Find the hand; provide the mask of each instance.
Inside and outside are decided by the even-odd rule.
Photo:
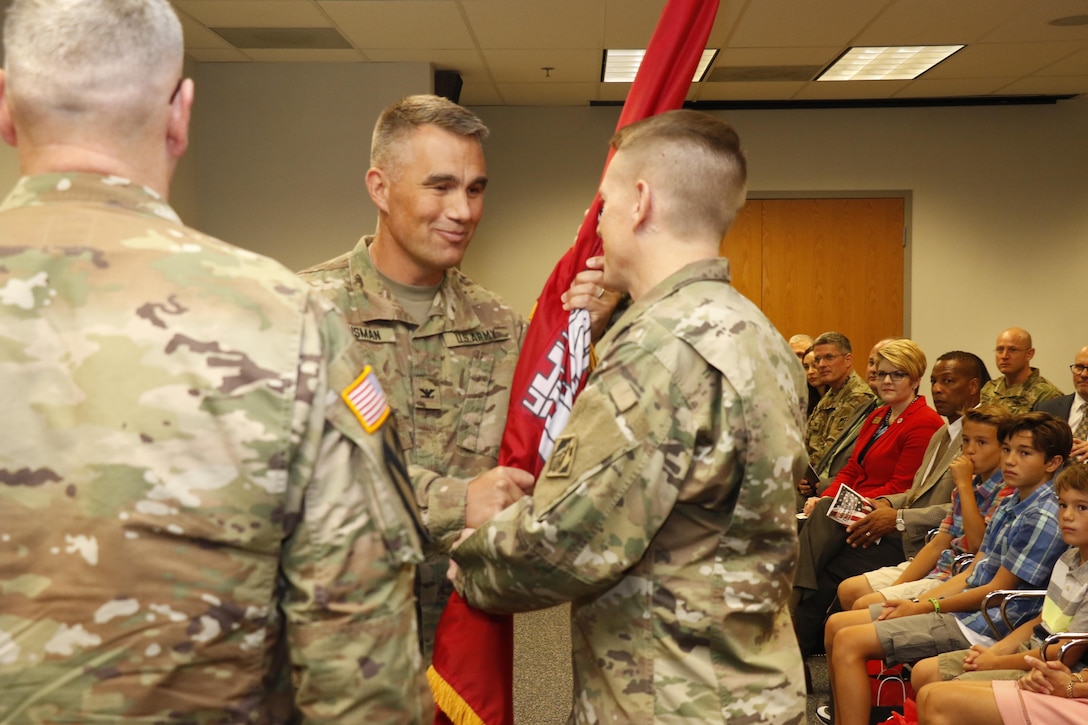
[[[512,467],[496,467],[470,481],[466,489],[465,523],[467,528],[478,528],[497,513],[532,491],[535,484],[534,476],[525,471]]]
[[[993,654],[989,648],[979,645],[975,645],[968,651],[963,664],[964,671],[994,670],[998,668],[996,660],[997,655]]]
[[[800,495],[805,496],[814,496],[815,492],[815,485],[803,479],[797,484],[797,490]]]
[[[573,280],[569,289],[561,295],[564,310],[585,309],[589,312],[591,327],[591,339],[596,342],[603,335],[613,312],[622,296],[620,292],[607,289],[603,284],[604,256],[596,256],[587,259],[587,269],[578,273]]]
[[[848,537],[847,542],[850,546],[855,547],[867,548],[875,544],[878,539],[896,528],[897,511],[893,509],[880,507],[873,510],[863,518],[847,526]]]
[[[1024,658],[1030,668],[1029,672],[1018,680],[1018,685],[1021,689],[1044,694],[1053,694],[1064,698],[1067,685],[1072,678],[1070,670],[1060,660],[1044,661],[1029,655]]]
[[[961,454],[954,459],[950,465],[950,470],[955,484],[960,491],[960,497],[969,494],[973,495],[973,477],[974,473],[973,464],[970,458],[965,455]]]
[[[920,604],[908,600],[898,599],[893,599],[885,602],[877,620],[891,619],[925,613],[933,611],[932,605],[926,603],[924,608]]]
[[[1083,462],[1088,461],[1088,441],[1080,439],[1074,438],[1074,443],[1072,447],[1070,455],[1071,459]]]
[[[821,497],[812,497],[807,499],[804,505],[803,512],[805,516],[810,516],[815,506],[819,501]]]
[[[451,558],[449,561],[447,572],[447,578],[451,583],[455,583],[460,570],[458,564]],[[465,528],[461,533],[456,541],[451,545],[451,552],[474,533],[476,529],[470,528]]]

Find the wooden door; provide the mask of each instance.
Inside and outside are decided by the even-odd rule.
[[[723,255],[730,258],[734,286],[763,310],[785,337],[802,332],[815,337],[823,331],[836,330],[846,335],[853,344],[855,368],[863,372],[869,347],[880,338],[903,335],[904,305],[903,291],[905,202],[902,198],[751,199],[742,210],[721,246]]]

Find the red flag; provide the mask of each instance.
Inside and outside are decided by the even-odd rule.
[[[596,230],[601,201],[596,195],[579,229],[575,243],[558,262],[540,294],[516,368],[499,460],[500,465],[516,466],[538,475],[547,459],[555,436],[564,428],[573,401],[588,375],[590,342],[588,313],[583,309],[565,313],[560,298],[580,271],[586,268],[586,259],[601,254],[601,242]],[[491,615],[469,607],[455,592],[446,606],[437,631],[432,665],[427,673],[438,704],[435,725],[513,725],[513,641],[511,617]],[[682,106],[717,13],[718,0],[669,0],[663,11],[620,116],[617,129],[639,120]]]

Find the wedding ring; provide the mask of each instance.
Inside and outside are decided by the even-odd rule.
[[[865,534],[866,537],[870,537],[871,536],[871,532],[867,531]]]

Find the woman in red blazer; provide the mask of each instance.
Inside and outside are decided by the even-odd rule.
[[[822,495],[833,497],[844,484],[870,499],[884,495],[906,491],[910,486],[932,436],[943,424],[941,418],[917,392],[927,366],[925,354],[913,340],[901,339],[888,343],[879,351],[877,368],[878,394],[884,404],[876,409],[866,421],[859,433],[852,458]],[[805,512],[810,513],[818,498],[813,497],[806,502]]]

